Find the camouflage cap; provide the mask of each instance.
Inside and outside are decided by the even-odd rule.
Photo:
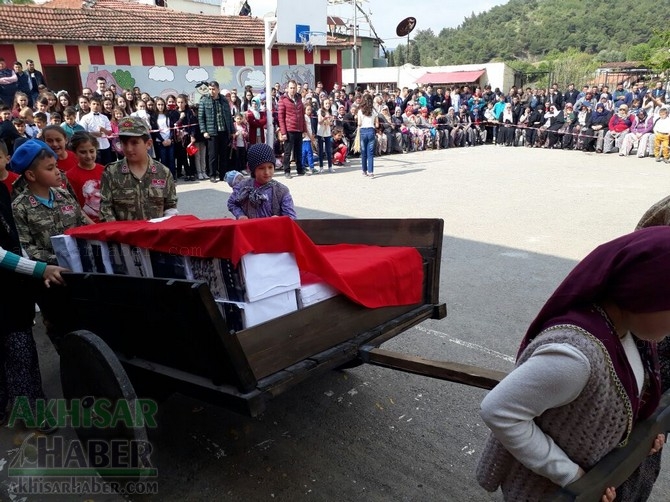
[[[127,116],[121,119],[118,124],[119,125],[118,136],[127,136],[138,137],[146,135],[146,137],[150,135],[148,127],[145,121],[138,117]]]

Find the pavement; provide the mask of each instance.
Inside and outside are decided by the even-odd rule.
[[[577,262],[599,244],[633,230],[643,212],[670,191],[670,166],[643,159],[570,151],[485,146],[395,155],[375,159],[375,179],[363,177],[357,158],[334,172],[285,180],[280,169],[276,178],[290,188],[299,218],[444,218],[445,228],[440,290],[449,315],[441,321],[429,320],[395,338],[383,347],[433,359],[448,360],[505,371],[513,369],[514,355],[526,328],[549,295]],[[159,404],[158,427],[149,434],[159,475],[157,497],[126,496],[131,500],[186,500],[452,501],[497,501],[501,495],[485,493],[474,480],[474,469],[488,431],[477,415],[483,390],[366,365],[354,369],[327,373],[275,398],[261,416],[251,419],[178,394]],[[230,216],[225,205],[231,190],[226,184],[203,181],[178,183],[179,211],[205,218]],[[0,500],[122,500],[118,495],[43,496],[11,497],[8,493],[7,464],[17,452],[17,431],[0,430]],[[58,359],[38,324],[36,331],[46,392],[50,396],[59,396]],[[670,492],[670,474],[664,468],[650,501],[664,502]],[[68,439],[72,431],[60,431]]]

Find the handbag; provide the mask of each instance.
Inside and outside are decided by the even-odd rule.
[[[356,153],[360,153],[361,149],[360,134],[360,127],[357,127],[355,138],[352,147],[352,152]]]

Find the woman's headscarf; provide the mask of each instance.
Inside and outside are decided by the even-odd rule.
[[[599,102],[598,102],[595,107],[595,111],[592,112],[592,120],[595,120],[601,118],[607,115],[607,111],[603,103]]]
[[[612,302],[621,309],[635,313],[648,313],[670,310],[670,227],[660,226],[636,231],[601,245],[584,258],[570,273],[547,301],[529,328],[520,346],[519,355],[538,334],[549,327],[561,324],[573,324],[585,329],[603,342],[611,357],[618,375],[628,394],[635,411],[644,403],[644,412],[640,413],[643,417],[655,409],[660,397],[660,384],[658,380],[658,368],[651,365],[655,360],[655,344],[639,340],[637,345],[648,352],[648,369],[651,377],[648,392],[642,404],[638,396],[634,376],[628,371],[627,359],[615,334],[611,333],[611,328],[597,313],[593,316],[592,305],[607,300]]]

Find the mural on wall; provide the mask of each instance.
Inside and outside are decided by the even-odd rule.
[[[193,103],[198,103],[202,96],[208,94],[208,86],[201,83],[213,80],[219,82],[221,89],[237,89],[240,95],[245,86],[250,85],[256,94],[265,89],[265,70],[250,66],[234,67],[200,67],[178,66],[171,67],[159,66],[148,67],[126,66],[91,65],[86,73],[82,73],[82,81],[87,88],[96,89],[95,80],[102,75],[109,84],[115,83],[118,89],[130,89],[137,87],[153,96],[165,97],[170,94],[186,94]],[[315,87],[314,65],[289,66],[285,65],[272,67],[272,82],[279,82],[283,85],[293,78],[299,84],[308,83],[311,88]]]

